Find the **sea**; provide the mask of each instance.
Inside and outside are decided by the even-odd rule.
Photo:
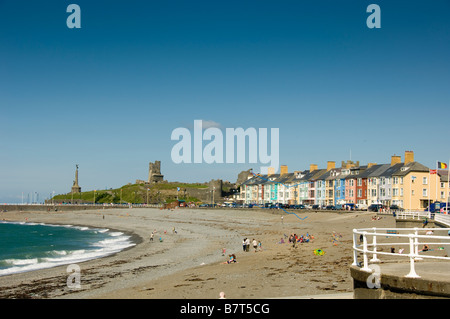
[[[118,231],[110,231],[109,229],[85,227],[70,225],[56,225],[26,222],[8,222],[0,221],[0,276],[48,268],[68,264],[73,264],[110,255],[135,245],[130,236]]]

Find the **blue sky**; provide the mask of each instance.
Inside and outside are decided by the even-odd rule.
[[[21,194],[39,192],[41,200],[52,192],[63,193],[70,191],[76,163],[80,165],[80,186],[85,190],[110,188],[147,178],[149,161],[162,160],[162,172],[169,181],[194,182],[220,178],[234,182],[239,172],[256,164],[174,164],[169,156],[176,142],[169,138],[176,127],[193,127],[193,120],[215,121],[222,128],[280,128],[280,164],[288,165],[289,171],[307,169],[312,162],[324,167],[329,159],[339,163],[350,158],[364,164],[369,162],[388,163],[392,154],[403,155],[405,150],[413,150],[417,161],[432,167],[436,161],[449,161],[450,154],[447,142],[450,94],[450,4],[447,0],[425,1],[228,1],[22,1],[0,0],[0,202],[21,202]],[[67,5],[77,3],[81,9],[81,29],[70,29],[66,27]],[[381,29],[368,29],[366,7],[373,2],[381,7]]]

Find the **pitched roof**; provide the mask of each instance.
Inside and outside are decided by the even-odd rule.
[[[429,168],[426,166],[418,162],[412,162],[405,164],[401,163],[402,165],[398,170],[391,175],[400,176],[404,176],[408,174],[410,172],[429,172]]]
[[[404,165],[404,163],[398,163],[391,166],[390,166],[380,174],[378,175],[381,177],[390,177],[394,174],[400,171],[400,170]]]
[[[380,164],[378,168],[368,174],[368,178],[373,177],[380,177],[380,175],[384,173],[390,166],[390,164]]]
[[[440,176],[440,181],[443,182],[449,182],[448,175],[448,169],[444,170],[439,168],[438,173]]]
[[[312,175],[310,179],[308,180],[313,181],[318,180],[321,176],[327,172],[326,169],[317,169],[319,170],[314,170],[312,173]]]
[[[341,172],[341,168],[334,168],[329,171],[330,173],[328,177],[326,177],[326,180],[333,180],[339,178],[339,176]],[[334,174],[335,172],[339,174],[336,175]]]
[[[344,178],[347,179],[353,179],[360,178],[362,174],[367,168],[367,166],[362,166],[358,167],[350,168],[350,174],[349,174]]]
[[[367,178],[372,174],[376,172],[378,170],[384,165],[382,164],[376,164],[370,167],[369,167],[360,174],[359,178]]]

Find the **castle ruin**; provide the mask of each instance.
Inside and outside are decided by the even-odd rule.
[[[150,183],[150,184],[162,182],[164,177],[161,173],[161,162],[159,161],[155,161],[154,163],[150,162],[149,164],[149,168],[148,183]]]

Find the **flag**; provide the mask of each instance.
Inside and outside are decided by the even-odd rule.
[[[436,174],[437,172],[437,170],[435,169],[430,169],[430,174]]]
[[[447,169],[448,167],[449,166],[445,163],[441,162],[437,162],[437,168],[440,169]]]

